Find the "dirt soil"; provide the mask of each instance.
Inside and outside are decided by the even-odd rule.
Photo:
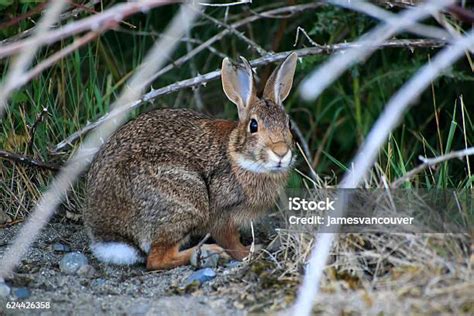
[[[91,255],[85,230],[78,222],[60,219],[48,224],[11,279],[6,281],[13,291],[26,287],[32,294],[24,299],[17,298],[18,293],[2,297],[0,288],[0,315],[192,315],[220,315],[275,314],[282,311],[287,311],[293,302],[304,271],[304,263],[312,242],[305,234],[286,232],[274,217],[270,216],[255,227],[256,241],[268,246],[253,261],[236,265],[223,264],[215,269],[217,276],[200,287],[195,284],[185,287],[185,280],[195,270],[190,265],[167,271],[148,272],[143,265],[125,267],[101,264]],[[400,234],[391,235],[383,234],[349,235],[340,238],[335,247],[332,260],[326,269],[320,292],[316,298],[313,313],[325,315],[473,315],[474,307],[473,293],[474,285],[472,270],[474,263],[473,248],[468,250],[473,240],[463,235],[443,234],[412,235]],[[59,264],[65,253],[52,249],[56,243],[68,246],[70,251],[78,251],[84,254],[93,268],[93,273],[69,275],[61,271]],[[0,230],[0,258],[22,225],[17,224]],[[6,309],[7,302],[23,302],[50,302],[51,309],[35,310]],[[243,242],[250,243],[248,235]]]
[[[12,294],[7,297],[0,297],[0,314],[14,315],[19,314],[62,315],[74,314],[79,315],[117,314],[140,315],[243,315],[242,307],[237,304],[230,295],[224,296],[219,295],[220,288],[230,286],[228,282],[223,282],[244,267],[219,267],[215,270],[218,275],[215,279],[205,283],[200,289],[183,290],[184,280],[193,272],[193,268],[189,266],[161,272],[149,272],[141,265],[126,267],[107,265],[97,262],[88,249],[88,240],[82,225],[54,223],[48,225],[35,243],[29,254],[17,269],[15,277],[6,283],[13,289],[26,286],[31,292],[31,296],[23,300],[30,302],[50,302],[51,309],[22,311],[6,309],[6,303],[10,301],[20,301]],[[86,255],[95,272],[89,276],[69,275],[60,271],[59,264],[65,253],[53,251],[52,245],[59,242],[70,247],[71,251],[80,251]],[[21,225],[0,229],[0,255],[1,257]]]

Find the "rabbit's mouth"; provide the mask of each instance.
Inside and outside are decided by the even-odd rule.
[[[293,156],[291,150],[289,150],[283,155],[278,155],[274,153],[271,149],[268,149],[267,152],[268,161],[266,164],[271,171],[274,172],[283,172],[288,170],[291,165],[292,160]]]
[[[238,155],[236,161],[240,168],[255,173],[280,173],[287,172],[291,166],[293,159],[292,151],[288,151],[283,157],[275,154],[270,150],[268,150],[266,159],[263,161],[258,161],[248,158],[243,155]]]

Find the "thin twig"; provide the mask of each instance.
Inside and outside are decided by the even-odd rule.
[[[201,266],[201,260],[206,258],[202,258],[202,247],[205,242],[211,237],[211,233],[207,233],[196,246],[196,253],[197,261],[196,259],[197,268],[200,268]]]
[[[141,36],[152,36],[161,37],[164,35],[158,32],[152,31],[145,32],[147,31],[133,31],[121,28],[114,30],[117,32],[125,33],[127,34]],[[204,41],[194,38],[190,38],[187,36],[184,37],[179,40],[186,43],[189,42],[195,44],[201,45]],[[212,46],[207,46],[206,49],[210,51],[210,52],[223,59],[223,58],[227,57],[226,55],[216,49]]]
[[[128,108],[134,109],[163,95],[169,94],[183,89],[206,84],[208,82],[220,78],[220,70],[216,70],[208,73],[174,83],[158,89],[153,89],[147,93],[139,100],[130,104]],[[111,112],[104,115],[95,121],[88,124],[81,129],[75,132],[59,143],[52,149],[52,153],[56,154],[68,148],[77,141],[85,134],[116,115]],[[342,43],[331,45],[321,45],[317,47],[309,47],[293,51],[297,53],[298,57],[303,57],[321,54],[328,54],[349,49],[359,44],[351,43]],[[445,45],[444,41],[431,40],[392,40],[384,43],[376,48],[400,47],[411,48],[432,48],[441,47]],[[257,67],[284,60],[293,50],[284,52],[269,54],[263,57],[254,60],[250,62],[252,67]]]
[[[433,0],[411,9],[406,10],[398,15],[397,17],[392,19],[390,23],[382,23],[361,37],[353,48],[343,54],[336,55],[327,62],[310,74],[302,83],[300,87],[300,93],[305,100],[313,100],[319,96],[325,89],[345,71],[354,64],[362,61],[371,55],[377,48],[394,35],[403,30],[407,29],[419,20],[431,15],[437,12],[446,6],[454,2],[450,0]]]
[[[474,11],[464,8],[458,5],[452,5],[447,8],[449,13],[450,13],[455,17],[460,20],[464,22],[473,24],[474,22]]]
[[[88,136],[83,144],[53,180],[48,189],[41,197],[38,203],[17,235],[12,245],[6,251],[1,259],[0,266],[0,281],[10,276],[13,270],[19,263],[31,245],[63,199],[77,178],[87,167],[103,142],[107,140],[114,131],[125,121],[128,111],[122,109],[135,100],[141,95],[145,87],[144,82],[163,65],[165,61],[179,43],[179,39],[192,25],[198,14],[197,10],[191,9],[189,5],[183,5],[171,22],[166,31],[167,36],[153,45],[142,64],[138,66],[134,75],[123,90],[120,96],[111,107],[122,113],[105,124]],[[168,1],[161,1],[162,5],[169,3]]]
[[[103,31],[107,30],[116,26],[120,22],[130,16],[165,4],[181,3],[183,1],[175,0],[169,0],[165,1],[161,0],[142,0],[144,1],[122,3],[114,6],[97,14],[66,25],[60,28],[49,32],[34,43],[41,46],[46,45],[50,45],[65,38],[87,31],[91,31],[97,30],[103,27]],[[27,39],[11,43],[0,47],[0,58],[4,58],[16,53],[20,50],[30,45],[33,39],[27,38]],[[59,1],[53,1],[54,4]]]
[[[193,89],[193,91],[196,108],[200,110],[203,110],[204,106],[202,98],[200,91],[200,87],[198,86]],[[194,60],[191,60],[190,64],[191,76],[195,76],[199,74],[195,63]],[[192,50],[192,45],[191,41],[186,41],[185,44],[186,44],[186,48],[188,53]],[[188,30],[187,35],[188,38],[191,38],[191,32],[192,31]]]
[[[345,1],[338,0],[334,1],[331,1],[331,3],[354,11],[360,12],[367,15],[384,22],[388,24],[397,23],[397,15],[381,8],[369,2],[363,1],[358,0],[349,2]],[[446,40],[451,38],[450,34],[437,27],[424,25],[419,23],[415,23],[404,31],[414,34],[425,37]]]
[[[374,51],[374,47],[363,47],[366,45],[381,44],[398,31],[412,25],[418,20],[438,11],[445,5],[450,4],[445,1],[432,1],[416,8],[403,12],[390,24],[382,24],[364,36],[357,42],[363,46],[351,50],[342,55],[336,56],[312,73],[309,78],[304,81],[301,88],[301,93],[305,99],[311,100],[319,96],[322,91],[344,71],[354,63],[367,57]],[[314,298],[318,293],[320,283],[323,271],[330,253],[335,234],[331,233],[318,235],[315,247],[313,248],[303,283],[299,289],[298,298],[294,306],[293,313],[300,315],[309,315],[312,308]],[[356,187],[372,164],[375,156],[388,135],[385,132],[388,127],[388,134],[398,121],[401,114],[398,104],[395,104],[395,111],[390,111],[391,116],[386,117],[386,110],[379,119],[369,135],[369,140],[375,138],[376,142],[367,142],[356,157],[353,168],[346,175],[341,184],[341,189]],[[336,203],[336,210],[333,215],[337,217],[345,213],[345,203],[348,197],[341,190]],[[381,122],[387,125],[383,126],[376,125]],[[401,106],[402,114],[404,108]],[[375,134],[381,131],[380,135]]]
[[[364,144],[357,154],[352,164],[352,168],[344,177],[340,185],[340,189],[353,188],[358,186],[375,162],[378,152],[387,139],[389,135],[398,124],[406,110],[419,96],[433,80],[460,58],[461,58],[466,50],[474,46],[474,30],[464,37],[455,41],[436,55],[432,61],[424,65],[390,100],[382,113],[372,128]],[[296,304],[294,306],[294,313],[298,315],[309,315],[313,304],[313,299],[317,296],[323,272],[330,254],[331,247],[336,235],[335,233],[317,234],[317,240],[310,257],[306,275],[300,288]],[[349,196],[344,190],[340,190],[337,198],[332,216],[339,217],[344,215]]]
[[[95,4],[99,0],[93,0],[87,3],[68,11],[63,12],[60,16],[58,23],[68,19],[72,17],[77,17],[81,12],[86,11],[91,11]],[[0,47],[8,43],[12,43],[18,41],[27,37],[36,30],[37,26],[36,25],[20,33],[2,40],[0,40]],[[77,4],[69,2],[73,6],[77,6]]]
[[[300,31],[310,43],[312,45],[316,47],[317,47],[321,46],[315,42],[307,33],[303,27],[298,26],[296,32],[295,41],[293,45],[295,48],[298,42],[299,36]]]
[[[463,127],[464,141],[465,149],[469,148],[468,147],[468,142],[466,125],[465,114],[465,107],[464,102],[462,94],[459,99],[460,99],[461,115]],[[469,179],[470,179],[472,175],[471,172],[470,163],[469,159],[466,159],[467,169],[467,171]],[[472,190],[473,186],[472,182],[471,181],[470,187]]]
[[[58,61],[75,51],[82,46],[97,38],[101,31],[97,32],[92,31],[77,39],[72,43],[66,47],[53,54],[38,64],[32,69],[20,77],[13,85],[14,89],[18,89],[19,88],[33,79],[37,76],[43,71],[52,66]]]
[[[29,135],[30,137],[27,148],[27,152],[33,154],[33,147],[35,135],[37,128],[42,121],[44,120],[44,116],[48,114],[48,110],[46,107],[42,109],[42,110],[37,116],[34,123],[33,124],[29,130]]]
[[[30,18],[35,15],[41,13],[39,12],[43,11],[47,4],[46,2],[38,4],[38,5],[27,12],[18,16],[16,16],[9,20],[4,22],[0,23],[0,30],[16,25],[22,21],[26,19]]]
[[[423,162],[415,168],[411,170],[404,175],[393,182],[389,185],[393,188],[398,188],[400,185],[428,167],[431,167],[445,161],[450,160],[456,158],[463,159],[461,158],[467,157],[474,154],[474,147],[470,147],[462,150],[451,152],[450,153],[433,158],[428,158],[421,156],[418,158]]]
[[[246,43],[251,47],[257,51],[261,56],[263,56],[269,53],[263,48],[252,40],[250,39],[242,33],[238,31],[233,27],[230,25],[223,22],[211,16],[206,14],[203,11],[202,16],[218,25],[227,29],[233,34],[240,39]]]
[[[44,169],[47,169],[53,171],[57,171],[62,167],[60,166],[52,163],[46,162],[29,157],[10,152],[4,150],[0,150],[0,158],[5,159],[12,161],[16,163],[26,164],[27,165]]]
[[[235,29],[263,18],[274,18],[274,15],[285,13],[289,15],[289,16],[322,6],[322,3],[310,3],[310,4],[290,6],[274,9],[264,12],[266,14],[258,14],[247,17],[228,26],[232,29]],[[213,36],[183,56],[174,61],[170,64],[163,68],[149,80],[148,85],[151,85],[154,80],[175,68],[181,66],[200,52],[208,48],[215,43],[231,32],[228,27],[219,33]]]
[[[217,7],[225,7],[241,5],[246,4],[251,4],[252,2],[252,0],[243,0],[234,2],[226,3],[207,3],[201,2],[198,4],[204,6]]]
[[[33,35],[26,43],[15,52],[20,52],[18,56],[13,61],[0,87],[0,117],[2,117],[10,95],[15,89],[15,84],[18,79],[22,77],[27,70],[37,51],[41,47],[41,43],[43,36],[56,21],[66,4],[66,0],[59,0],[55,1],[51,1],[44,15],[39,22],[37,27]]]

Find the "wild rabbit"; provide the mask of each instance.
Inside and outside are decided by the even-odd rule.
[[[217,245],[205,245],[216,251],[225,251],[235,259],[241,260],[249,255],[249,248],[241,245],[239,231],[240,226],[262,215],[276,200],[280,191],[285,185],[293,159],[294,140],[290,131],[290,122],[282,104],[290,92],[298,56],[294,52],[273,72],[266,84],[262,97],[258,97],[250,64],[242,57],[243,64],[235,65],[227,58],[223,59],[221,74],[223,90],[228,98],[237,105],[239,122],[216,119],[186,109],[168,109],[151,111],[124,125],[103,146],[94,159],[87,176],[87,198],[83,216],[91,241],[92,252],[100,261],[118,264],[133,264],[144,260],[146,254],[146,267],[151,270],[166,269],[189,263],[194,248],[180,250],[180,246],[188,240],[189,236],[210,233]]]

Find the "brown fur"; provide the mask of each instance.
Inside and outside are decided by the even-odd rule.
[[[239,227],[250,220],[258,217],[275,202],[288,177],[288,169],[257,173],[242,168],[237,162],[239,156],[258,163],[265,163],[268,158],[266,151],[273,148],[275,153],[293,149],[293,141],[288,125],[289,119],[282,106],[270,100],[256,98],[245,110],[245,115],[237,122],[217,120],[189,110],[179,109],[168,109],[152,111],[141,115],[118,130],[101,149],[94,159],[87,177],[87,200],[83,215],[85,224],[93,241],[122,241],[144,249],[146,244],[151,245],[147,263],[149,269],[169,268],[188,263],[192,250],[178,251],[180,246],[190,235],[210,233],[217,243],[236,259],[243,259],[249,252],[239,241]],[[259,131],[251,135],[248,125],[252,117],[259,120]]]

